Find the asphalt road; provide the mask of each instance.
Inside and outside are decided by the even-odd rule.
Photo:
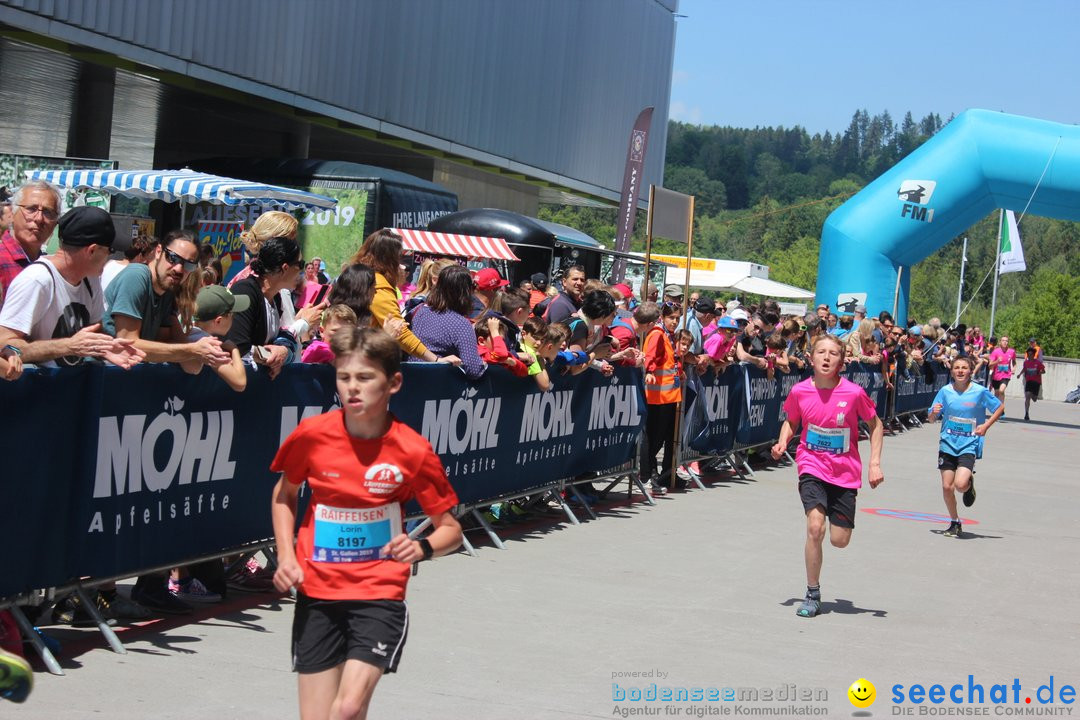
[[[852,717],[847,687],[862,677],[876,685],[876,701],[865,712],[877,717],[976,709],[992,717],[1038,709],[1065,716],[1077,706],[1060,702],[1062,685],[1080,686],[1080,597],[1076,567],[1080,551],[1080,406],[1041,401],[1030,423],[1006,418],[990,432],[985,457],[978,464],[978,502],[961,515],[968,520],[963,539],[943,538],[945,523],[925,520],[944,511],[936,468],[936,425],[887,437],[883,461],[886,483],[860,493],[856,532],[848,549],[826,548],[822,582],[825,614],[807,621],[793,612],[805,588],[802,555],[804,523],[793,466],[759,470],[749,481],[716,480],[708,489],[668,495],[652,507],[619,499],[606,503],[599,519],[573,527],[555,517],[509,534],[505,551],[483,546],[475,558],[460,554],[425,564],[410,586],[410,633],[399,673],[382,680],[371,708],[372,718],[500,718],[625,717],[632,711],[662,716]],[[296,718],[295,678],[289,671],[290,600],[248,595],[184,620],[157,621],[120,632],[129,654],[116,655],[91,631],[55,627],[66,677],[37,672],[35,692],[25,705],[0,705],[0,716],[19,718]],[[962,703],[892,703],[897,684],[906,699],[912,685],[961,685]],[[658,693],[702,688],[701,701],[631,701],[635,691],[649,693],[654,682]],[[1053,676],[1056,704],[1041,705],[1036,691]],[[967,703],[968,683],[984,686],[985,704]],[[1007,704],[990,703],[994,684],[1007,685]],[[737,698],[724,702],[727,687]]]

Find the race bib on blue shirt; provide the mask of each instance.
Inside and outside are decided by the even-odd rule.
[[[402,532],[402,519],[400,503],[396,502],[373,508],[339,508],[318,504],[314,508],[314,544],[312,558],[313,562],[364,562],[385,559],[380,550],[393,538]]]
[[[808,449],[834,454],[842,454],[847,453],[849,448],[850,432],[848,428],[823,428],[810,423],[807,428],[806,439],[806,445]]]
[[[963,437],[970,437],[974,436],[975,422],[974,418],[950,417],[945,422],[945,432],[951,435]]]

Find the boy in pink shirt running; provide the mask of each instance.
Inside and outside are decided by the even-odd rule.
[[[862,465],[858,449],[859,420],[865,421],[870,427],[871,456],[868,477],[869,485],[874,488],[884,480],[880,464],[883,441],[883,425],[870,398],[860,386],[840,377],[844,364],[845,349],[842,341],[832,334],[817,336],[813,343],[810,358],[814,375],[793,387],[784,404],[787,417],[782,426],[779,441],[771,448],[774,459],[782,457],[796,432],[801,432],[796,458],[799,477],[799,490],[807,519],[807,534],[804,553],[807,581],[807,595],[797,609],[799,617],[814,617],[820,612],[821,596],[819,583],[826,517],[830,525],[830,541],[834,547],[841,548],[848,546],[853,531],[857,492],[862,483]]]

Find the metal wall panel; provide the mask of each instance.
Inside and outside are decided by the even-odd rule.
[[[473,157],[491,156],[618,193],[629,132],[639,110],[648,105],[656,106],[645,181],[661,184],[674,43],[674,0],[260,0],[0,0],[0,21],[38,31],[43,21],[47,35],[248,92],[258,92],[296,106],[408,137]]]

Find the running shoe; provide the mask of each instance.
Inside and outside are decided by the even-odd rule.
[[[259,567],[256,561],[255,566],[259,570],[252,570],[250,563],[238,567],[228,574],[226,578],[226,585],[228,589],[240,592],[262,593],[273,591],[272,571],[268,575],[266,569]]]
[[[152,587],[140,587],[136,585],[132,590],[132,599],[145,608],[157,613],[172,614],[189,614],[193,611],[191,606],[177,597],[171,594],[163,581],[160,586],[155,583]]]
[[[181,580],[169,579],[169,593],[181,601],[192,603],[216,603],[222,601],[222,596],[207,589],[201,581],[194,577],[189,577]]]
[[[104,617],[135,621],[147,620],[153,618],[153,613],[139,604],[125,597],[114,590],[110,593],[106,591],[99,592],[96,599],[98,609]]]
[[[962,500],[965,507],[971,507],[974,503],[976,499],[976,492],[974,484],[975,482],[975,477],[973,473],[970,481],[968,489],[963,492],[962,496]]]
[[[28,698],[33,686],[33,673],[28,663],[23,658],[0,649],[0,697],[16,703],[22,703]]]
[[[649,489],[652,495],[659,496],[667,495],[668,489],[659,483],[657,478],[655,478],[649,482]]]
[[[820,596],[815,597],[807,594],[803,601],[798,607],[796,611],[797,616],[802,617],[809,618],[817,616],[820,612],[821,603]]]
[[[958,537],[960,533],[961,529],[961,525],[959,521],[952,521],[947,529],[942,533],[946,537]]]

